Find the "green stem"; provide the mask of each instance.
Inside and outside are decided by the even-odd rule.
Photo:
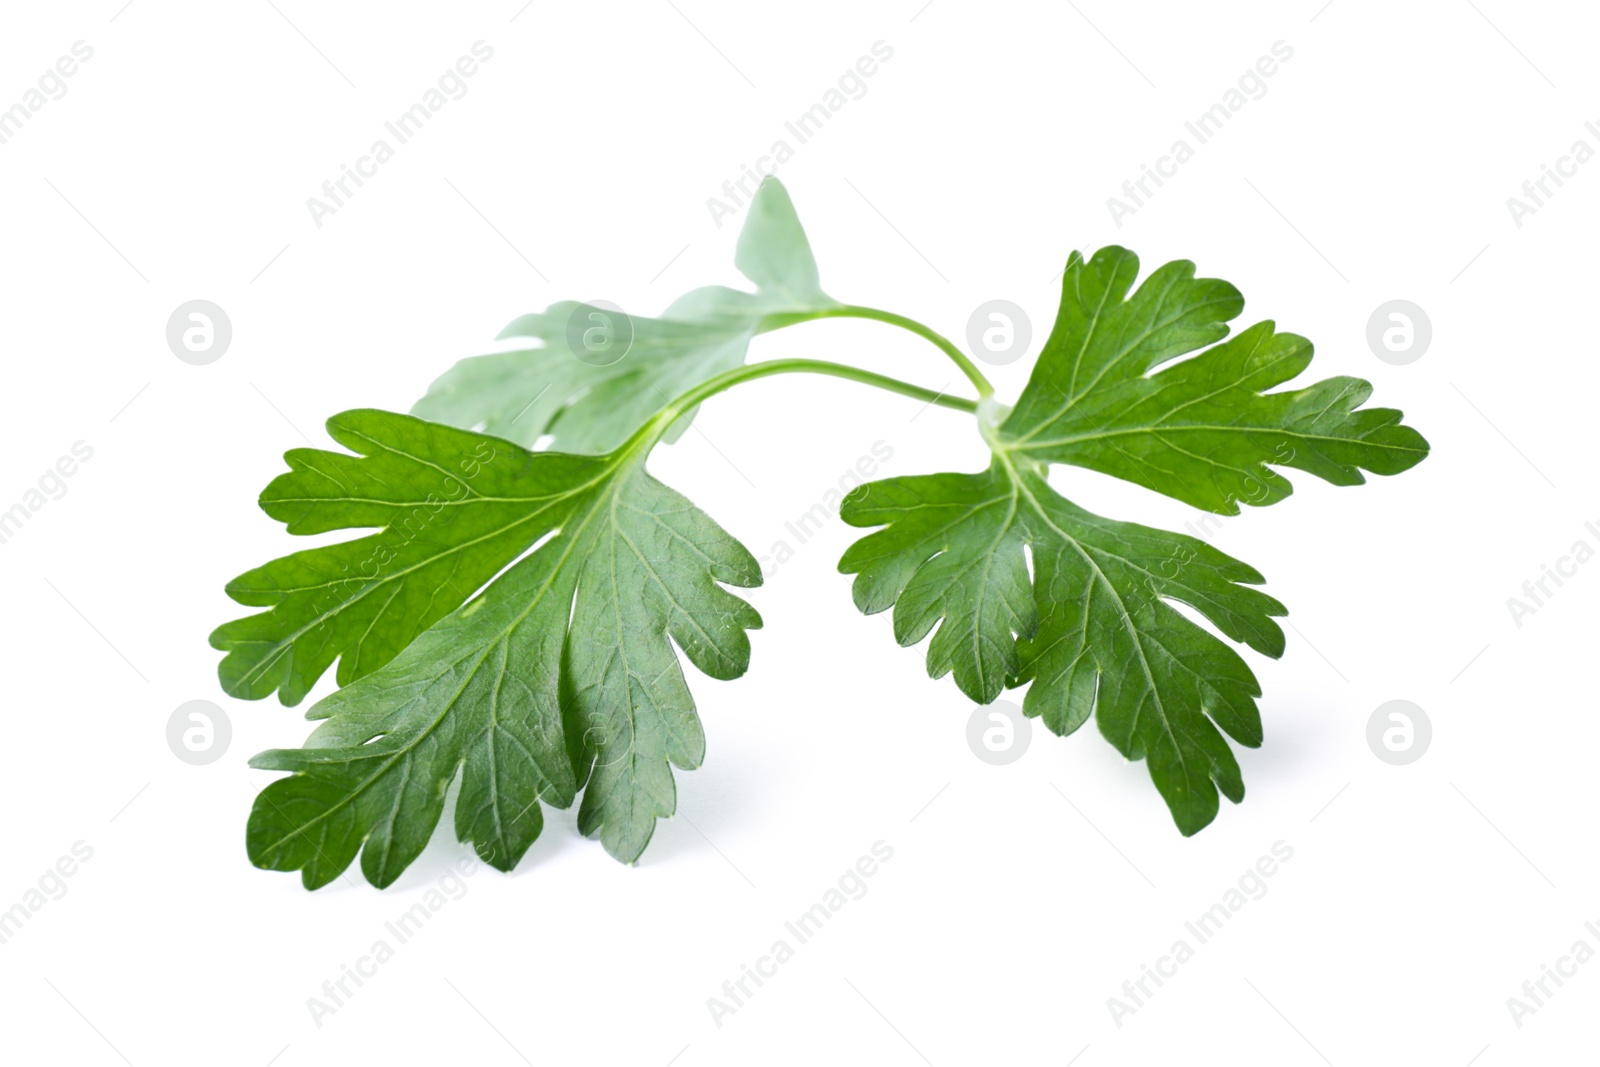
[[[672,401],[639,430],[618,452],[624,454],[645,443],[651,445],[683,414],[713,396],[744,382],[786,373],[811,373],[847,379],[950,409],[975,414],[979,408],[975,401],[949,395],[849,365],[812,359],[782,359],[737,367],[704,381]]]
[[[840,305],[835,307],[771,316],[765,325],[770,329],[823,318],[844,317],[866,319],[886,323],[906,330],[931,342],[949,357],[976,388],[981,399],[993,395],[993,386],[971,360],[952,342],[936,331],[913,319],[880,309],[854,305]]]
[[[947,338],[916,320],[887,311],[861,306],[845,306],[834,313],[840,317],[852,317],[879,321],[905,329],[929,341],[950,357],[977,390],[980,398],[991,396],[995,389],[973,362]]]

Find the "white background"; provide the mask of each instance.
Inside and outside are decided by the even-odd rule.
[[[80,39],[95,55],[0,152],[5,381],[0,510],[81,439],[95,454],[1,551],[7,700],[0,908],[11,906],[80,839],[94,855],[0,952],[0,1045],[11,1062],[265,1065],[352,1062],[1063,1064],[1509,1064],[1592,1060],[1600,963],[1590,963],[1517,1028],[1505,1003],[1600,920],[1593,824],[1596,718],[1592,645],[1600,566],[1590,564],[1518,628],[1505,603],[1600,518],[1592,483],[1598,162],[1517,227],[1505,202],[1600,119],[1594,13],[1579,5],[1345,0],[1239,4],[728,2],[367,4],[103,2],[8,7],[0,40],[0,106],[9,106]],[[221,592],[231,576],[299,546],[254,505],[287,448],[327,443],[320,421],[352,406],[405,410],[454,359],[484,351],[505,321],[560,298],[604,298],[649,315],[695,284],[731,281],[736,224],[715,227],[704,204],[881,39],[894,57],[782,170],[833,296],[911,314],[959,340],[972,308],[995,296],[1023,305],[1043,340],[1067,252],[1122,242],[1152,266],[1181,256],[1246,293],[1245,323],[1269,316],[1318,344],[1314,375],[1359,374],[1429,438],[1435,453],[1409,474],[1339,490],[1292,471],[1293,498],[1222,523],[1214,543],[1257,566],[1292,612],[1282,661],[1243,652],[1262,682],[1266,745],[1239,754],[1250,794],[1192,840],[1177,834],[1142,765],[1128,765],[1091,728],[1061,740],[1036,727],[1023,760],[991,768],[966,748],[970,702],[893,642],[887,617],[859,617],[834,564],[852,533],[835,521],[749,597],[766,618],[747,677],[725,685],[690,673],[710,747],[637,869],[618,865],[559,811],[513,876],[484,869],[320,1028],[306,1005],[468,852],[446,830],[388,892],[342,880],[317,893],[247,863],[243,830],[252,795],[273,776],[245,767],[251,753],[303,740],[302,710],[223,697],[207,632],[243,612]],[[894,449],[884,474],[976,469],[984,449],[967,417],[838,381],[784,377],[719,397],[652,467],[761,555],[877,440]],[[854,361],[935,387],[964,388],[934,348],[876,323],[833,321],[758,339],[752,358],[805,355]],[[719,1028],[705,1005],[879,839],[895,850],[868,888]],[[481,38],[495,57],[320,230],[304,205]],[[1147,205],[1116,228],[1105,203],[1281,39],[1294,57]],[[1138,1012],[1115,1025],[1106,1003],[1281,840],[1294,858]],[[1061,469],[1054,484],[1093,511],[1179,529],[1199,512],[1085,471]],[[168,314],[195,297],[227,309],[235,340],[216,364],[190,367],[166,348]],[[1433,346],[1408,367],[1380,363],[1364,340],[1371,310],[1399,297],[1432,316]],[[1366,747],[1368,715],[1396,697],[1425,708],[1435,736],[1421,761],[1389,767]],[[234,735],[221,761],[193,768],[167,750],[167,717],[192,698],[224,706]],[[1008,399],[1024,384],[1031,358],[990,372]]]

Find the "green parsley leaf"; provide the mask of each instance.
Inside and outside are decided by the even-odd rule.
[[[776,179],[765,179],[751,202],[736,252],[735,266],[758,287],[754,294],[717,285],[695,289],[676,300],[657,318],[633,317],[571,301],[557,302],[542,312],[516,318],[499,336],[533,338],[537,347],[464,359],[434,382],[412,412],[426,419],[487,432],[531,447],[545,434],[553,439],[552,446],[569,452],[598,453],[616,447],[665,404],[695,385],[744,362],[750,341],[758,334],[841,306],[820,289],[816,263],[787,191]],[[587,353],[575,354],[572,342],[592,323],[617,347],[632,341],[617,361],[598,366]],[[688,412],[665,438],[683,433],[694,413]]]
[[[258,768],[294,772],[261,791],[250,817],[246,844],[253,863],[275,870],[301,870],[306,887],[315,888],[339,876],[360,851],[363,874],[376,886],[387,886],[421,853],[436,826],[451,782],[461,773],[455,832],[502,871],[513,868],[541,830],[541,802],[565,808],[584,787],[578,824],[618,859],[632,863],[648,843],[656,821],[676,809],[671,766],[692,770],[704,756],[704,736],[673,645],[712,678],[735,679],[749,667],[749,631],[762,623],[754,608],[721,587],[760,585],[760,567],[747,550],[692,504],[644,472],[647,443],[595,457],[529,452],[507,442],[381,412],[357,412],[336,419],[362,424],[371,441],[388,444],[432,438],[426,465],[382,470],[394,494],[416,500],[485,447],[496,452],[479,477],[497,469],[514,472],[519,495],[496,503],[521,510],[519,537],[536,546],[464,606],[456,606],[386,663],[312,706],[307,718],[323,721],[303,749],[267,751],[251,761]],[[352,502],[342,524],[334,503],[319,499],[318,530],[365,524],[388,513]],[[480,584],[461,576],[466,595],[447,583],[437,594],[458,604]],[[377,457],[346,461],[351,476]],[[338,553],[348,542],[309,553]],[[475,522],[465,511],[455,524]]]
[[[527,480],[522,451],[495,439],[386,412],[356,409],[328,419],[328,435],[358,455],[306,448],[285,453],[291,471],[275,479],[260,496],[261,508],[296,535],[362,527],[380,528],[371,536],[297,552],[240,575],[227,585],[227,594],[241,604],[270,610],[227,623],[212,632],[211,646],[228,653],[218,669],[223,689],[232,696],[259,700],[278,690],[283,705],[296,705],[337,658],[341,686],[383,666],[426,629],[454,609],[549,529],[550,509],[563,503],[558,479],[549,490]]]
[[[1275,332],[1272,321],[1259,323],[1189,359],[1151,374],[1164,363],[1223,338],[1244,300],[1227,281],[1194,278],[1194,264],[1177,260],[1158,269],[1129,296],[1139,268],[1138,257],[1123,248],[1107,247],[1087,262],[1073,252],[1065,271],[1061,309],[1027,387],[999,434],[1005,449],[1044,461],[1074,464],[1140,484],[1203,509],[1238,515],[1240,502],[1266,506],[1291,494],[1291,484],[1273,466],[1302,469],[1339,486],[1363,483],[1362,469],[1385,476],[1403,472],[1427,456],[1427,442],[1392,409],[1356,409],[1370,397],[1371,385],[1359,379],[1337,376],[1298,390],[1261,394],[1301,374],[1313,358],[1309,340]]]
[[[1243,780],[1222,733],[1251,748],[1260,743],[1259,685],[1244,661],[1231,648],[1164,602],[1167,598],[1189,604],[1226,634],[1272,657],[1282,654],[1285,636],[1270,617],[1287,614],[1281,603],[1250,586],[1264,581],[1255,570],[1194,538],[1094,516],[1054,493],[1040,471],[999,456],[985,473],[901,477],[860,486],[847,497],[840,516],[853,527],[885,526],[849,547],[838,569],[857,575],[853,589],[857,607],[869,614],[893,607],[894,634],[902,646],[915,645],[938,625],[927,655],[930,677],[953,673],[961,691],[980,704],[991,703],[1005,687],[1032,680],[1023,708],[1059,735],[1075,731],[1097,705],[1100,730],[1129,759],[1148,758],[1152,776],[1184,833],[1193,833],[1216,817],[1218,787],[1235,802],[1243,798]]]
[[[1009,414],[985,404],[978,413],[993,457],[986,473],[903,477],[859,486],[844,500],[840,517],[855,527],[883,527],[848,548],[838,569],[855,576],[854,601],[865,614],[893,609],[894,634],[903,647],[933,635],[926,655],[930,677],[951,674],[964,694],[985,705],[1007,688],[1031,682],[1023,708],[1058,734],[1069,734],[1094,714],[1102,734],[1129,759],[1142,759],[1181,832],[1192,835],[1216,818],[1220,794],[1242,801],[1244,784],[1227,738],[1251,748],[1262,742],[1258,681],[1237,651],[1168,603],[1186,603],[1227,637],[1274,658],[1283,653],[1282,605],[1253,586],[1264,581],[1253,568],[1194,538],[1096,517],[1057,494],[1047,483],[1045,461],[1077,464],[1133,481],[1200,507],[1235,515],[1240,501],[1264,506],[1288,496],[1291,486],[1272,466],[1293,466],[1343,486],[1363,482],[1361,470],[1390,475],[1421,462],[1428,444],[1391,409],[1357,409],[1371,392],[1366,381],[1336,377],[1293,392],[1264,392],[1304,371],[1311,357],[1310,343],[1261,324],[1158,372],[1160,365],[1221,340],[1244,302],[1227,282],[1197,279],[1188,262],[1167,263],[1129,296],[1139,268],[1136,256],[1108,247],[1087,263],[1074,252],[1065,271],[1061,312],[1024,392]]]

